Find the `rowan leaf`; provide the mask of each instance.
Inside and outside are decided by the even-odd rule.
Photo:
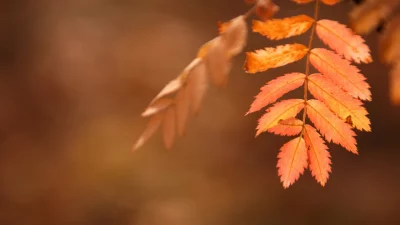
[[[173,145],[175,139],[176,133],[175,111],[176,110],[172,107],[171,107],[166,110],[162,126],[163,137],[164,145],[166,149],[171,149]]]
[[[314,19],[306,15],[300,15],[281,19],[273,19],[265,21],[266,22],[255,20],[253,21],[252,26],[253,31],[261,34],[267,37],[272,40],[278,40],[290,37],[299,35],[304,33],[310,28],[314,21]]]
[[[350,117],[352,121],[354,127],[360,130],[371,131],[370,121],[366,115],[369,113],[366,110],[362,105],[361,101],[352,97],[346,93],[333,83],[333,81],[326,77],[319,74],[313,74],[308,77],[308,88],[311,94],[317,99],[323,102],[339,117],[344,120]]]
[[[301,120],[294,118],[288,118],[290,119],[280,120],[277,125],[269,129],[268,128],[268,132],[275,133],[276,135],[287,136],[293,136],[297,135],[302,131],[302,127],[303,123]]]
[[[261,109],[274,102],[285,94],[303,85],[306,75],[301,73],[289,73],[291,74],[286,74],[268,82],[266,85],[261,88],[261,92],[255,97],[255,99],[251,105],[249,110],[246,115],[252,113]]]
[[[307,151],[304,139],[300,137],[297,137],[282,146],[278,155],[278,161],[277,166],[278,170],[278,174],[282,183],[284,188],[287,188],[295,182],[300,176],[300,175],[304,173],[304,170],[307,166],[308,161]]]
[[[308,52],[308,48],[304,45],[295,43],[296,44],[292,44],[282,45],[275,48],[268,48],[257,50],[254,52],[246,52],[246,59],[244,67],[247,73],[253,73],[262,72],[267,70],[271,68],[275,68],[280,67],[299,60],[303,58]]]
[[[164,117],[164,112],[156,114],[155,115],[151,117],[147,124],[145,129],[134,145],[132,150],[135,151],[142,147],[145,142],[146,142],[156,133],[160,126],[162,122]]]
[[[232,67],[226,41],[219,37],[210,46],[206,55],[204,58],[205,64],[212,81],[216,86],[222,86],[226,85],[229,73]]]
[[[340,2],[342,0],[321,0],[324,4],[329,5],[334,5]]]
[[[311,2],[315,0],[291,0],[294,2],[298,4],[306,4]]]
[[[368,63],[372,62],[372,60],[369,47],[364,43],[364,39],[357,35],[353,33],[350,29],[343,25],[335,21],[329,20],[324,19],[317,22],[316,31],[317,34],[321,40],[340,55],[350,61],[353,61],[357,63]]]
[[[311,50],[310,59],[311,64],[320,72],[324,75],[328,77],[336,84],[345,91],[349,93],[351,96],[365,100],[371,101],[371,93],[369,89],[370,88],[369,84],[365,81],[366,79],[363,75],[359,73],[359,69],[356,67],[350,64],[350,62],[340,57],[340,56],[329,50],[320,48],[316,48]]]
[[[308,149],[309,168],[310,168],[312,174],[319,183],[324,187],[329,177],[329,173],[331,172],[331,163],[330,154],[328,151],[328,147],[326,146],[324,141],[320,135],[315,128],[309,125],[305,125],[304,133],[304,137],[306,145]]]
[[[325,138],[328,142],[332,142],[340,145],[354,154],[358,154],[357,150],[355,137],[356,135],[349,124],[346,123],[331,112],[329,108],[323,103],[318,100],[312,99],[307,101],[307,115],[312,122]]]
[[[400,105],[400,62],[398,62],[398,63],[394,65],[391,71],[389,76],[390,84],[390,97],[392,104],[396,105]]]
[[[365,35],[369,33],[377,27],[381,22],[386,20],[392,16],[394,10],[399,7],[400,1],[396,0],[369,0],[364,2],[360,5],[356,7],[351,11],[349,16],[350,18],[350,23],[352,28],[356,33]]]
[[[208,78],[206,73],[206,69],[203,61],[199,59],[197,59],[193,61],[192,66],[193,64],[192,69],[189,70],[187,77],[187,85],[186,90],[188,98],[190,102],[190,106],[192,114],[197,114],[199,111],[202,102],[208,88]]]
[[[262,133],[275,126],[279,123],[280,120],[283,120],[294,117],[304,108],[304,100],[302,99],[290,99],[288,100],[284,100],[277,103],[273,106],[268,109],[267,108],[267,113],[266,113],[259,119],[259,123],[257,127],[257,132],[256,136],[257,136]]]
[[[173,99],[169,98],[161,98],[163,99],[159,99],[149,105],[142,114],[142,115],[140,116],[145,117],[151,116],[162,111],[168,107],[173,103]]]
[[[178,133],[179,136],[183,136],[183,135],[185,131],[186,124],[188,117],[190,109],[190,101],[189,97],[190,92],[187,91],[187,87],[184,87],[177,93],[175,101],[176,111],[176,121]]]

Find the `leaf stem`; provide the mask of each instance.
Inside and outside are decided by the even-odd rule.
[[[308,46],[308,50],[306,62],[306,69],[305,73],[306,75],[304,85],[304,100],[306,105],[307,105],[308,95],[308,78],[310,71],[310,53],[312,46],[315,34],[316,26],[317,21],[319,16],[319,1],[321,0],[316,0],[315,6],[314,17],[314,24],[313,22],[311,33],[309,42]],[[304,133],[306,123],[307,107],[305,107],[303,113],[303,130],[301,135],[305,134]]]

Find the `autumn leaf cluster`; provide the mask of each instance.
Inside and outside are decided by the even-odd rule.
[[[331,169],[331,157],[325,141],[336,143],[354,154],[358,154],[357,146],[354,129],[362,131],[371,131],[370,122],[367,116],[368,112],[363,105],[363,101],[371,101],[370,87],[365,78],[353,63],[368,63],[372,62],[369,48],[361,37],[355,34],[344,25],[332,20],[324,19],[318,20],[319,0],[293,0],[300,4],[315,2],[315,13],[314,18],[304,15],[295,16],[281,19],[273,19],[266,21],[253,21],[252,30],[272,40],[279,40],[303,34],[311,29],[311,37],[308,46],[296,43],[266,48],[246,53],[246,61],[244,67],[247,73],[263,72],[273,68],[281,67],[306,57],[305,73],[294,72],[286,74],[270,81],[263,87],[251,105],[247,114],[258,111],[274,103],[258,121],[257,136],[264,132],[268,132],[284,136],[297,136],[282,146],[278,155],[278,174],[285,189],[293,184],[308,167],[312,174],[323,187],[328,180]],[[303,98],[282,100],[277,102],[284,94],[303,86],[304,94]],[[315,35],[332,50],[321,48],[312,48],[313,40]],[[340,1],[334,0],[321,0],[325,5],[332,5]],[[310,74],[310,64],[320,73]],[[303,114],[298,119],[298,114],[303,110]],[[314,98],[312,99],[308,96],[309,92]]]
[[[367,111],[362,101],[372,101],[370,87],[365,78],[354,64],[367,63],[372,62],[369,48],[362,38],[344,25],[330,19],[319,19],[319,9],[321,2],[328,6],[338,4],[341,0],[291,0],[299,4],[315,3],[315,13],[313,17],[301,15],[280,19],[269,19],[280,9],[270,0],[246,0],[246,2],[255,5],[248,12],[225,23],[219,22],[219,36],[206,43],[200,48],[196,57],[174,80],[170,81],[152,101],[142,114],[143,117],[149,117],[149,122],[132,149],[139,149],[161,126],[164,145],[167,149],[172,147],[176,136],[183,136],[188,118],[198,113],[210,82],[217,86],[225,86],[231,67],[232,58],[240,53],[246,45],[248,33],[246,19],[254,12],[260,20],[252,21],[252,31],[260,34],[272,40],[279,40],[300,35],[310,31],[311,33],[308,45],[294,43],[261,49],[246,53],[245,72],[252,74],[287,65],[305,58],[305,72],[295,72],[284,74],[266,83],[256,97],[247,114],[255,112],[267,107],[265,114],[258,121],[256,136],[266,132],[284,136],[292,136],[291,140],[282,146],[278,155],[278,174],[285,189],[293,184],[307,168],[319,183],[324,187],[331,172],[331,157],[326,143],[333,142],[353,153],[358,154],[355,130],[371,132],[370,122]],[[280,100],[285,94],[301,87],[305,90],[302,98]],[[328,48],[313,48],[314,36],[319,38]],[[318,73],[310,73],[312,66]]]

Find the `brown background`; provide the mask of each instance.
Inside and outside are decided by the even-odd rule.
[[[269,80],[284,73],[304,70],[304,60],[285,67],[253,75],[245,74],[241,68],[244,60],[243,54],[236,58],[227,89],[212,88],[208,93],[199,116],[191,119],[187,135],[175,144],[173,151],[164,151],[159,133],[137,153],[131,153],[131,146],[144,128],[146,120],[139,117],[142,111],[153,97],[192,60],[199,46],[216,35],[216,21],[230,19],[249,9],[241,0],[149,0],[145,1],[131,0],[4,0],[0,7],[0,225],[94,224],[181,225],[231,225],[292,224],[301,225],[400,224],[400,218],[398,209],[400,180],[399,108],[392,107],[389,101],[387,71],[377,60],[376,33],[368,38],[376,63],[360,66],[372,86],[373,102],[366,103],[372,122],[372,133],[358,133],[360,155],[356,156],[335,145],[330,145],[333,162],[333,173],[325,188],[321,188],[307,171],[293,187],[284,190],[280,184],[276,169],[276,158],[279,147],[289,139],[266,134],[254,139],[256,121],[261,113],[243,116],[260,87]],[[259,35],[251,34],[245,51],[292,42],[307,43],[308,35],[272,43]],[[347,1],[333,7],[322,6],[321,16],[347,23],[347,13],[352,5]],[[280,0],[281,11],[275,17],[281,17],[312,13],[312,5],[298,6],[286,0]],[[302,96],[300,90],[288,96]]]

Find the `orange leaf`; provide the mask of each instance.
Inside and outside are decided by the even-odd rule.
[[[357,63],[368,63],[372,62],[372,60],[369,47],[364,43],[364,39],[357,35],[353,33],[350,29],[343,25],[335,21],[329,20],[321,20],[317,22],[316,32],[320,39],[331,48],[336,51],[339,55],[344,56],[347,60],[356,62]]]
[[[362,105],[361,101],[352,97],[343,91],[337,86],[328,78],[319,74],[313,74],[308,77],[308,86],[309,90],[314,97],[319,100],[323,102],[339,117],[344,120],[350,116],[352,120],[353,126],[360,130],[371,131],[370,121],[366,115],[369,113],[366,110]]]
[[[275,48],[268,48],[257,50],[254,52],[246,52],[246,60],[244,68],[247,73],[253,73],[265,71],[271,68],[275,68],[280,67],[299,60],[303,58],[308,52],[308,48],[301,44],[288,44],[286,45],[282,45]]]
[[[192,113],[197,114],[199,110],[204,97],[208,88],[208,78],[206,73],[206,69],[204,63],[199,59],[195,59],[191,64],[191,68],[188,73],[187,78],[187,85],[186,89],[187,95],[189,99]]]
[[[284,188],[287,188],[295,182],[299,178],[301,174],[303,174],[304,170],[307,166],[307,162],[308,158],[307,155],[307,151],[304,139],[300,137],[297,137],[282,146],[280,153],[278,155],[278,161],[277,166],[278,170],[278,174],[282,183]]]
[[[171,149],[175,140],[176,132],[175,112],[175,111],[173,107],[171,107],[166,111],[165,116],[163,122],[163,137],[164,145],[166,149]]]
[[[175,101],[176,111],[176,121],[177,125],[178,133],[179,136],[183,136],[185,130],[186,122],[188,117],[190,106],[189,97],[190,97],[186,87],[184,87],[177,93]]]
[[[310,28],[314,21],[311,17],[304,15],[298,15],[300,16],[295,16],[282,19],[274,19],[263,22],[261,21],[254,20],[252,26],[253,32],[257,32],[267,37],[272,40],[278,40],[302,34]]]
[[[142,114],[141,116],[144,117],[152,116],[153,115],[161,111],[162,111],[168,107],[173,103],[173,99],[167,98],[163,98],[157,100],[148,106]]]
[[[257,136],[262,133],[275,126],[278,125],[279,121],[294,117],[304,108],[304,100],[302,99],[290,99],[288,100],[284,100],[275,104],[275,105],[267,109],[267,113],[266,113],[259,119],[259,123],[257,127],[257,132],[256,136]]]
[[[334,143],[339,144],[354,154],[358,154],[356,145],[356,141],[354,137],[356,134],[351,130],[351,126],[340,119],[329,110],[326,105],[318,100],[312,99],[307,101],[307,114],[310,119],[318,130],[324,135],[326,140],[329,142],[333,141]]]
[[[269,129],[268,132],[275,133],[276,135],[289,136],[294,136],[298,134],[302,131],[302,127],[303,123],[301,120],[294,118],[290,118],[288,119],[282,120],[275,126]]]
[[[300,4],[306,4],[311,2],[315,0],[291,0],[294,2]]]
[[[356,67],[350,64],[350,62],[342,58],[338,55],[333,52],[326,49],[316,48],[311,51],[310,57],[310,61],[315,68],[324,75],[328,77],[341,88],[345,91],[347,91],[351,96],[365,100],[371,101],[371,93],[369,89],[370,88],[369,84],[365,81],[366,79],[363,75],[359,73],[359,69]]]
[[[305,126],[304,136],[305,142],[308,149],[308,156],[310,168],[312,174],[319,183],[324,187],[329,177],[329,173],[331,172],[331,164],[330,153],[327,151],[328,147],[326,146],[324,141],[314,127],[309,125]]]
[[[340,2],[342,0],[321,0],[324,4],[329,5],[334,5]]]
[[[246,115],[252,113],[261,109],[269,104],[274,102],[285,94],[303,85],[305,77],[305,74],[299,73],[290,73],[272,80],[265,85],[261,88],[261,92],[255,97],[255,99]]]
[[[393,67],[389,76],[390,82],[390,97],[392,104],[396,105],[400,105],[400,62],[396,64]]]
[[[135,151],[142,147],[145,142],[152,136],[156,133],[159,128],[164,117],[164,113],[158,113],[151,118],[147,124],[145,129],[133,147],[133,151]]]
[[[399,5],[400,1],[396,0],[368,0],[370,1],[365,1],[360,5],[356,7],[351,11],[350,16],[350,23],[352,28],[356,33],[363,34],[367,34],[377,27],[381,22],[386,20],[392,16],[393,12]]]

